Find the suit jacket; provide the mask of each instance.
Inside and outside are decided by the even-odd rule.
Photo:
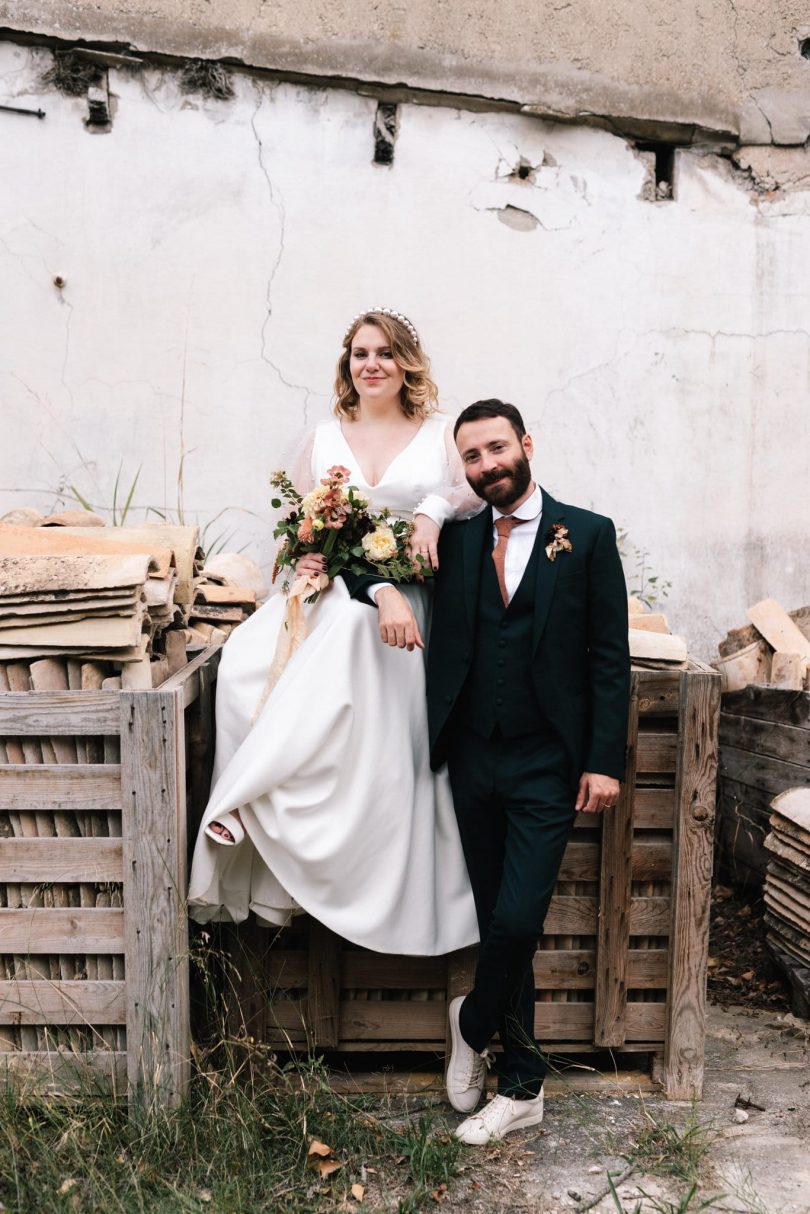
[[[536,569],[531,666],[535,694],[542,717],[563,743],[577,777],[585,770],[621,779],[624,775],[630,678],[626,587],[612,520],[592,512],[560,503],[543,489],[543,505],[537,543],[545,546],[547,532],[555,521],[567,525],[572,551],[559,553],[552,563],[542,551]],[[428,719],[432,767],[435,771],[446,761],[449,743],[462,715],[462,695],[473,661],[478,598],[483,545],[492,545],[492,513],[489,506],[469,520],[444,525],[439,544],[440,567],[435,584],[427,667]],[[369,585],[384,578],[344,576],[353,597],[364,598]]]
[[[630,679],[626,586],[611,519],[574,506],[561,504],[543,489],[543,507],[537,542],[545,548],[547,533],[555,521],[566,525],[573,550],[558,553],[553,562],[541,550],[535,573],[533,630],[530,661],[535,695],[542,718],[563,743],[577,776],[585,770],[621,779],[624,775]],[[439,545],[440,567],[435,586],[427,672],[428,715],[432,766],[436,769],[446,760],[449,741],[459,718],[460,701],[473,659],[482,548],[492,545],[492,514],[489,506],[473,518],[444,526]]]

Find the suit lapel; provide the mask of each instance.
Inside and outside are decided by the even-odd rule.
[[[468,622],[471,634],[475,632],[475,619],[480,589],[482,550],[487,538],[492,536],[492,509],[487,504],[484,509],[467,523],[464,533],[463,563],[464,575],[464,596],[467,612]]]
[[[542,515],[536,541],[538,545],[535,590],[533,629],[533,651],[537,648],[543,632],[552,600],[558,574],[559,556],[554,562],[548,559],[545,552],[546,536],[553,523],[564,521],[564,514],[559,503],[541,488],[542,494]]]

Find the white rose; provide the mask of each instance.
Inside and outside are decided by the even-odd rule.
[[[392,530],[389,526],[383,525],[377,527],[374,531],[364,536],[361,542],[364,550],[369,559],[375,562],[383,562],[396,555],[397,549],[396,539]]]

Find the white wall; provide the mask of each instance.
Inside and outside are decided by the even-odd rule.
[[[45,121],[0,112],[0,512],[25,503],[50,509],[60,488],[72,483],[96,504],[110,505],[119,462],[127,484],[141,465],[137,508],[177,509],[180,460],[185,512],[269,562],[268,476],[293,450],[308,426],[326,416],[342,331],[357,310],[378,302],[405,310],[421,330],[448,412],[488,394],[510,399],[524,411],[539,445],[535,471],[556,496],[609,513],[673,585],[668,614],[698,655],[709,656],[726,628],[743,622],[746,603],[773,594],[791,608],[810,600],[809,381],[810,195],[755,196],[727,163],[696,151],[680,153],[676,202],[642,202],[645,167],[624,141],[599,130],[546,124],[530,117],[403,105],[393,168],[371,164],[375,101],[355,94],[237,79],[237,97],[226,103],[184,97],[171,73],[109,74],[118,101],[111,133],[90,135],[82,124],[87,102],[38,89],[48,52],[0,44],[0,101],[48,111]],[[521,157],[540,167],[531,183],[504,179]]]

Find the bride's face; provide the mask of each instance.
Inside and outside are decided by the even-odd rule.
[[[400,400],[400,393],[404,383],[405,373],[396,362],[384,332],[377,325],[365,324],[360,327],[352,339],[350,362],[350,372],[353,384],[360,400],[370,403],[380,403],[393,399]]]

